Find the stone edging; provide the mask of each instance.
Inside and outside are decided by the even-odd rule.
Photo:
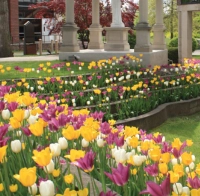
[[[155,109],[145,114],[141,115],[137,117],[130,118],[125,120],[117,121],[115,125],[119,125],[121,124],[129,126],[135,126],[141,129],[147,130],[147,131],[156,127],[160,125],[165,122],[168,118],[180,116],[190,115],[195,113],[200,112],[200,97],[196,98],[184,101],[172,102],[163,104],[159,106]]]

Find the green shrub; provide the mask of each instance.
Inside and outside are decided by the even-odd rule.
[[[136,35],[134,34],[129,34],[128,37],[128,42],[130,45],[130,49],[134,49],[134,48],[136,44]]]
[[[178,47],[178,37],[176,37],[172,39],[169,41],[168,47]],[[196,50],[198,48],[198,44],[195,38],[192,38],[192,51]]]
[[[173,63],[178,63],[178,47],[169,47],[168,50],[168,59],[173,61]]]

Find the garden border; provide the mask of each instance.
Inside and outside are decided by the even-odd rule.
[[[160,125],[166,121],[169,118],[180,116],[191,115],[195,113],[200,112],[200,97],[196,98],[195,98],[188,100],[184,101],[184,100],[176,102],[172,102],[163,104],[159,106],[155,109],[145,114],[141,115],[137,117],[133,117],[128,119],[122,120],[116,122],[115,125],[121,125],[134,126],[148,131],[149,130],[154,128]]]

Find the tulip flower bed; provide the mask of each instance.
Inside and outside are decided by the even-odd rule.
[[[148,112],[154,109],[161,104],[171,102],[190,99],[198,97],[200,93],[200,88],[199,83],[200,79],[199,74],[199,62],[194,62],[186,60],[184,64],[149,67],[146,68],[142,67],[142,59],[129,55],[118,58],[114,57],[108,60],[101,60],[97,62],[92,62],[88,64],[88,74],[79,74],[79,72],[72,72],[72,67],[77,66],[79,71],[86,65],[82,62],[64,63],[52,65],[48,62],[46,65],[40,64],[38,68],[33,70],[38,72],[40,78],[28,78],[5,80],[0,83],[4,86],[0,89],[10,88],[11,92],[18,92],[16,91],[35,93],[38,99],[42,99],[48,102],[53,99],[58,104],[67,104],[75,109],[88,108],[91,112],[100,111],[105,112],[104,119],[106,120],[111,119],[122,120],[140,115]],[[57,70],[58,69],[62,72],[67,69],[69,70],[68,76],[56,77],[41,77],[50,67]],[[14,68],[20,73],[27,71],[18,66]]]
[[[150,134],[135,127],[123,126],[115,126],[115,120],[103,121],[104,116],[104,112],[92,112],[86,109],[74,110],[66,104],[57,105],[57,102],[53,100],[48,102],[38,99],[35,94],[15,92],[16,93],[1,91],[0,100],[0,172],[0,195],[23,195],[60,196],[62,195],[67,196],[71,195],[84,196],[90,195],[91,190],[101,196],[112,196],[117,194],[123,196],[148,194],[154,196],[166,196],[171,195],[175,196],[188,195],[196,196],[200,194],[200,163],[195,163],[195,157],[188,149],[193,144],[191,140],[182,141],[178,138],[174,138],[172,142],[165,141],[165,137],[159,133]],[[84,187],[80,170],[88,173],[88,178],[91,178],[91,183]],[[101,182],[103,191],[99,192],[95,184],[94,178]],[[76,176],[70,169],[70,165],[76,167],[78,171]],[[105,191],[108,186],[111,191]]]

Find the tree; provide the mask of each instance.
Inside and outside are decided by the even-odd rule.
[[[164,4],[163,9],[164,15],[163,13],[165,28],[166,26],[166,32],[169,32],[170,34],[170,38],[171,40],[174,36],[174,33],[177,33],[178,31],[177,26],[178,28],[178,21],[177,4],[177,0],[164,0],[163,2]],[[152,27],[155,23],[156,11],[156,4],[155,6],[156,1],[154,0],[149,0],[149,23]]]
[[[59,33],[63,24],[65,21],[64,15],[65,13],[65,1],[63,0],[51,0],[48,2],[41,2],[30,6],[29,9],[37,9],[37,13],[35,15],[36,18],[49,18],[48,24],[51,26],[53,20],[53,26],[54,26],[50,33]],[[75,11],[74,9],[75,17],[75,22],[79,28],[78,32],[79,34],[79,39],[84,43],[84,39],[85,40],[89,41],[89,33],[88,29],[92,23],[92,0],[75,0]],[[136,12],[138,9],[138,5],[134,3],[130,0],[121,0],[122,2],[122,19],[125,25],[125,26],[132,27],[133,25],[134,18],[136,17]],[[100,2],[100,23],[103,27],[107,27],[111,25],[112,19],[111,6],[109,0],[105,0],[104,2]],[[84,49],[86,47],[83,45]]]
[[[11,41],[9,25],[9,18],[8,1],[6,0],[1,0],[0,13],[0,45],[0,58],[3,57],[9,57],[13,56],[12,50],[11,47]]]

